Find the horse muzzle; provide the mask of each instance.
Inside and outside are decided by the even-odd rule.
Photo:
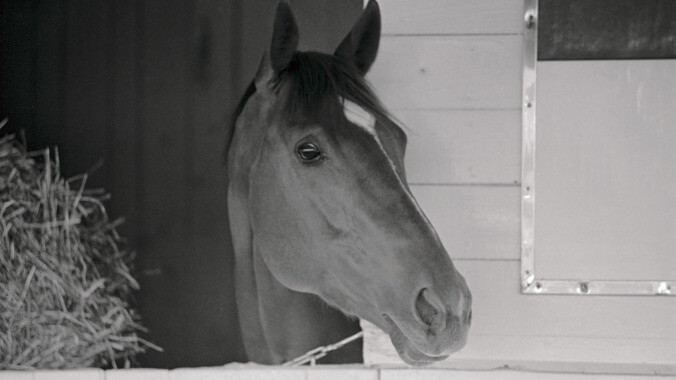
[[[399,316],[395,314],[384,314],[383,318],[389,335],[400,357],[409,364],[416,365],[427,365],[447,358],[450,354],[459,350],[465,346],[472,318],[471,303],[471,294],[466,287],[461,287],[454,297],[440,297],[432,288],[426,287],[418,291],[414,299],[411,312]]]

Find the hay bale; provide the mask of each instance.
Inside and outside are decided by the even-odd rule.
[[[59,175],[58,153],[52,161],[48,150],[30,154],[10,135],[0,140],[0,369],[68,368],[129,366],[135,355],[155,346],[141,339],[137,334],[142,328],[138,323],[138,315],[128,302],[132,290],[139,285],[129,273],[133,254],[125,249],[115,229],[117,223],[109,221],[100,197],[85,191],[86,175],[66,180]]]

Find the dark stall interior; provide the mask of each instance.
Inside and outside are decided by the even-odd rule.
[[[10,119],[0,134],[24,133],[30,149],[58,146],[63,174],[69,176],[89,172],[89,187],[103,187],[112,195],[106,206],[112,217],[126,219],[120,230],[137,253],[136,274],[142,288],[135,299],[148,332],[145,338],[165,348],[163,353],[151,351],[139,358],[140,366],[167,368],[214,365],[245,360],[236,317],[230,241],[227,216],[224,144],[232,111],[255,71],[269,37],[276,0],[97,0],[6,0],[1,5],[0,119]],[[290,0],[300,27],[301,48],[329,52],[335,48],[360,13],[363,1]]]

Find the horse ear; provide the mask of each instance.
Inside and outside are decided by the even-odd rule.
[[[297,49],[299,37],[297,24],[294,17],[291,9],[287,1],[281,0],[278,4],[276,11],[271,42],[269,49],[264,55],[258,70],[256,77],[256,81],[257,85],[269,82],[274,76],[287,67]]]
[[[370,0],[356,23],[351,30],[339,45],[334,54],[352,63],[364,76],[375,60],[378,51],[381,29],[381,20],[379,6],[375,0]]]

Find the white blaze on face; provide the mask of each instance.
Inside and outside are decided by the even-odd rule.
[[[409,191],[403,180],[399,175],[394,163],[387,153],[380,140],[376,131],[376,120],[375,116],[357,104],[347,99],[341,98],[344,114],[350,122],[362,128],[372,135],[380,148],[387,158],[392,169],[398,179],[403,191],[410,199],[429,227],[436,234],[436,232],[426,216],[415,199]]]
[[[377,136],[375,128],[376,118],[370,113],[360,106],[353,102],[347,99],[343,99],[343,110],[344,114],[349,121],[361,127],[367,131],[372,135]]]

